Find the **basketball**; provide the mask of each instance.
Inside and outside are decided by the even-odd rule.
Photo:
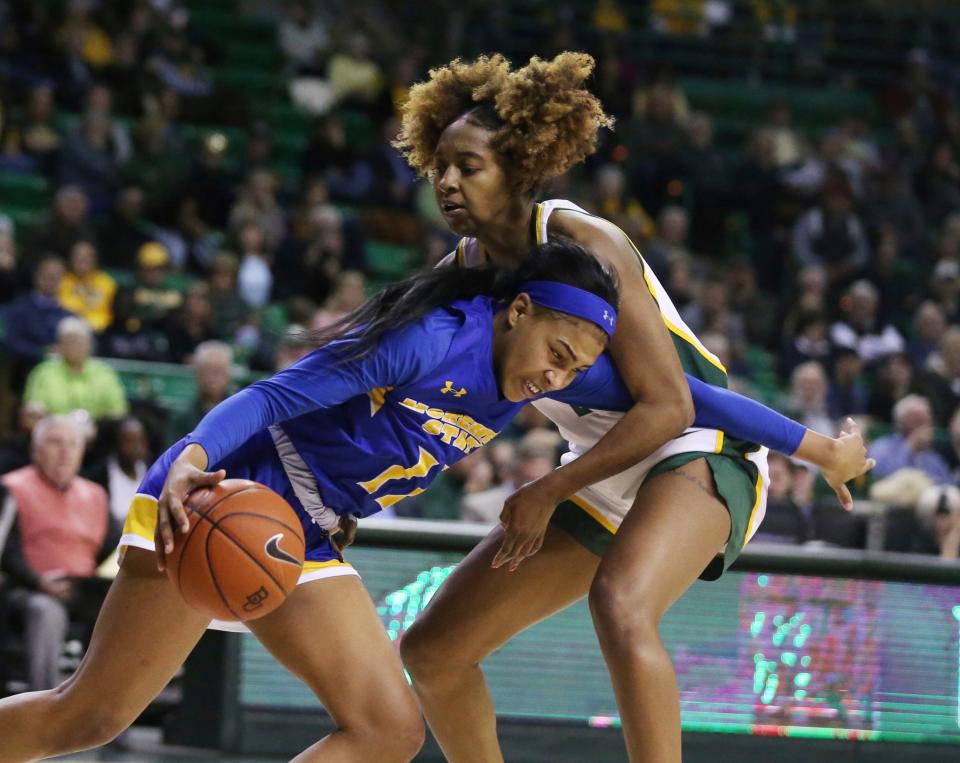
[[[184,505],[190,521],[190,531],[185,534],[176,533],[174,550],[167,558],[167,573],[189,605],[213,619],[232,621],[245,621],[264,616],[278,607],[296,586],[304,560],[305,542],[299,519],[290,505],[275,492],[257,482],[227,478],[212,488],[201,488],[191,493]]]

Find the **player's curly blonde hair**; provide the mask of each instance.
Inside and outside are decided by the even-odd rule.
[[[403,110],[402,129],[394,145],[403,152],[411,166],[423,175],[433,170],[434,153],[441,134],[447,126],[465,114],[472,121],[493,131],[490,147],[504,158],[516,189],[521,192],[531,192],[544,181],[560,175],[595,151],[599,129],[613,126],[613,119],[605,113],[599,100],[582,85],[594,69],[594,59],[587,53],[563,52],[549,62],[534,56],[526,66],[514,71],[503,55],[482,56],[471,63],[456,59],[447,65],[430,71],[428,80],[412,87]]]

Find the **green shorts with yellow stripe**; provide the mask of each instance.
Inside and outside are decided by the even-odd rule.
[[[663,473],[676,469],[701,458],[705,459],[711,470],[717,491],[725,504],[731,518],[731,533],[724,547],[718,550],[722,555],[709,564],[700,577],[707,580],[717,579],[739,555],[743,547],[756,531],[765,513],[768,482],[766,458],[768,449],[727,437],[720,452],[690,451],[672,455],[657,463],[644,476],[644,481]],[[628,500],[604,491],[602,482],[579,492],[559,505],[552,518],[552,524],[568,533],[594,554],[602,556],[612,541],[621,523],[633,504],[636,494]],[[681,513],[685,507],[678,505],[675,509]]]

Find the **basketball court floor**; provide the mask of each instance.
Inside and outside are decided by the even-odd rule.
[[[135,727],[129,730],[117,743],[98,750],[56,758],[57,761],[68,761],[72,763],[246,763],[279,763],[280,758],[259,758],[231,756],[220,751],[204,749],[166,746],[162,744],[160,729]]]

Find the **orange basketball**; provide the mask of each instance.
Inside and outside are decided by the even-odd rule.
[[[191,524],[187,534],[176,533],[174,551],[167,556],[166,572],[189,605],[214,619],[233,621],[252,620],[267,614],[277,608],[293,590],[300,576],[304,559],[305,543],[299,519],[292,507],[274,491],[258,483],[240,479],[227,479],[212,488],[200,488],[190,494],[184,504]]]

